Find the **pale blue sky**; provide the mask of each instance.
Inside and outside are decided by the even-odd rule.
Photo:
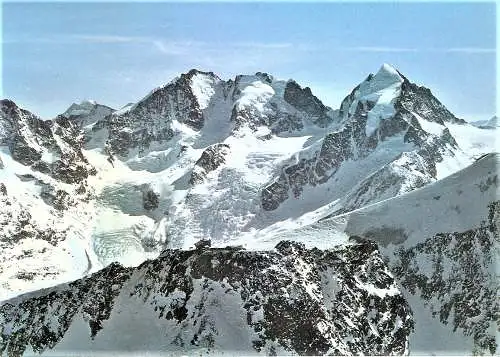
[[[427,87],[454,113],[469,120],[487,119],[495,114],[496,52],[496,20],[494,3],[202,3],[52,3],[3,3],[3,97],[12,99],[43,117],[48,118],[62,112],[74,101],[93,99],[116,108],[139,99],[155,87],[192,68],[211,71],[226,79],[241,73],[267,72],[283,79],[293,78],[303,85],[308,85],[321,100],[334,107],[369,73],[377,71],[383,62],[391,63],[411,80]]]

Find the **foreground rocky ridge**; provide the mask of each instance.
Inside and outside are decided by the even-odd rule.
[[[21,355],[28,346],[35,352],[42,352],[62,345],[77,351],[85,346],[89,351],[123,349],[120,335],[137,328],[121,322],[131,318],[135,310],[150,328],[147,334],[162,335],[161,340],[144,346],[144,341],[131,339],[127,344],[130,350],[148,352],[164,350],[188,352],[202,348],[214,353],[233,349],[242,353],[287,354],[292,353],[320,355],[370,354],[399,355],[408,353],[408,336],[413,326],[411,312],[384,263],[375,244],[369,242],[357,243],[329,250],[307,249],[302,244],[284,241],[278,244],[275,251],[252,252],[229,247],[216,249],[204,248],[193,251],[166,250],[156,260],[144,262],[140,267],[126,269],[115,263],[87,278],[34,294],[30,294],[5,302],[0,308],[0,353],[12,356]],[[71,329],[78,319],[84,321],[86,325],[83,331]],[[116,345],[102,344],[111,338],[116,339]],[[124,306],[143,306],[126,310]]]

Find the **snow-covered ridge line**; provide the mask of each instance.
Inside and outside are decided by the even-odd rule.
[[[495,116],[494,116],[488,120],[484,120],[471,122],[471,124],[480,128],[494,129],[500,126],[500,123],[496,114]]]
[[[470,165],[437,181],[427,184],[427,185],[411,191],[402,196],[396,196],[358,208],[349,212],[336,215],[329,215],[322,218],[318,221],[325,221],[331,219],[342,219],[351,215],[358,214],[363,214],[363,212],[373,210],[389,205],[393,202],[410,201],[414,198],[425,196],[425,197],[429,197],[443,187],[454,186],[458,183],[467,184],[468,182],[463,180],[477,179],[481,174],[481,172],[487,175],[486,170],[490,173],[499,171],[500,163],[500,152],[490,152],[484,154],[479,157]]]

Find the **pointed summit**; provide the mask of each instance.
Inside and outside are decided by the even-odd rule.
[[[369,112],[374,109],[371,117],[368,122],[367,135],[370,135],[377,126],[381,119],[385,119],[394,115],[394,103],[401,93],[402,84],[405,82],[406,78],[397,70],[391,65],[384,63],[375,75],[371,74],[352,91],[342,102],[339,113],[341,118],[345,120],[349,119],[358,109],[360,104],[365,112]]]
[[[403,80],[403,77],[397,69],[393,66],[387,63],[383,63],[379,70],[375,76],[376,77],[390,77],[396,79]]]
[[[92,106],[97,105],[97,102],[94,100],[88,99],[84,99],[86,100],[81,101],[80,105],[83,106]]]
[[[361,92],[365,95],[376,92],[389,87],[400,87],[402,82],[403,84],[404,78],[399,72],[399,71],[392,66],[386,63],[384,63],[375,75],[370,75],[365,81],[361,83],[360,88]]]
[[[499,127],[500,125],[498,116],[493,116],[489,121],[488,119],[487,126],[494,127]]]
[[[492,129],[500,127],[500,123],[498,119],[498,116],[494,115],[491,119],[471,122],[471,124],[477,127],[485,129]]]
[[[83,100],[79,103],[74,103],[61,115],[68,118],[71,117],[90,115],[93,111],[95,111],[97,107],[107,107],[98,103],[94,100],[90,100],[86,99],[87,100]]]
[[[62,114],[58,118],[63,118],[70,119],[74,123],[80,128],[93,124],[111,114],[114,110],[114,109],[105,105],[100,104],[93,100],[84,100],[79,103],[74,103]]]
[[[219,78],[214,72],[210,71],[204,71],[194,68],[185,73],[180,76],[185,76],[189,78],[191,78],[196,75],[203,75],[211,77],[215,79],[219,79]]]

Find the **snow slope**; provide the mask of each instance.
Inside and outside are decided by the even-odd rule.
[[[2,130],[0,138],[0,184],[2,188],[0,195],[0,244],[1,248],[0,261],[1,299],[31,290],[78,278],[90,270],[89,258],[94,256],[91,246],[86,224],[93,213],[92,188],[87,185],[87,180],[95,171],[81,152],[82,138],[79,131],[65,118],[59,117],[53,121],[43,121],[27,111],[19,108],[11,101],[3,100],[0,107],[0,126]]]

